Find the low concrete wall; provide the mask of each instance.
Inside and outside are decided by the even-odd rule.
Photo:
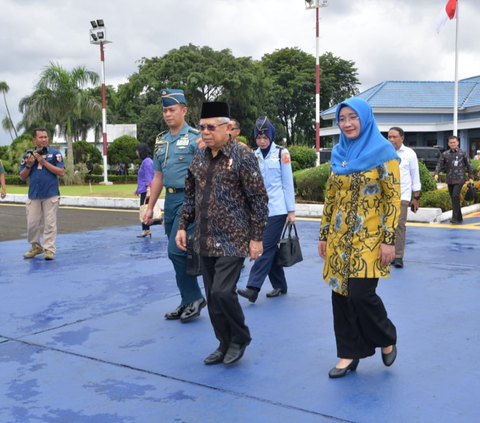
[[[139,198],[121,198],[99,197],[89,197],[61,196],[60,202],[60,206],[102,208],[123,209],[139,209]],[[407,221],[411,222],[426,223],[439,223],[451,219],[452,212],[450,211],[443,213],[440,208],[421,208],[415,213],[408,211]],[[296,214],[298,217],[321,218],[323,211],[323,204],[305,204],[296,204]],[[8,194],[3,202],[11,203],[25,204],[28,195]],[[462,214],[468,214],[480,211],[480,204],[476,204],[462,208]],[[164,200],[160,198],[160,206],[164,208]]]

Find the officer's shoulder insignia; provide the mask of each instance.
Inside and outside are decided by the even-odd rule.
[[[160,138],[168,132],[168,130],[166,130],[162,132],[157,135],[155,142],[155,144],[159,144],[161,141],[162,143],[164,142],[160,140],[162,139]]]
[[[189,127],[189,131],[195,134],[199,134],[200,132],[201,131],[195,128]]]

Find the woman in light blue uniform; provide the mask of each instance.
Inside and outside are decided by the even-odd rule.
[[[265,296],[271,298],[287,293],[287,284],[283,267],[276,265],[275,258],[277,251],[277,244],[280,240],[283,228],[286,222],[295,223],[295,202],[294,187],[290,155],[287,149],[276,145],[273,141],[275,134],[275,129],[266,116],[256,120],[254,131],[255,139],[259,148],[255,151],[260,167],[269,199],[268,205],[269,211],[268,223],[263,240],[263,253],[255,262],[250,273],[246,289],[238,289],[238,294],[246,298],[251,302],[255,302],[267,275],[274,289]]]

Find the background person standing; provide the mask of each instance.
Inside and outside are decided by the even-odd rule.
[[[6,190],[5,177],[4,173],[5,173],[3,165],[0,159],[0,177],[1,193],[1,197],[3,200],[6,196]]]
[[[398,127],[391,127],[388,133],[388,139],[392,144],[401,160],[400,165],[401,193],[401,212],[396,230],[395,249],[395,258],[392,264],[399,269],[404,267],[403,259],[406,239],[406,224],[409,206],[415,214],[419,207],[419,203],[421,187],[418,160],[416,154],[411,148],[407,147],[403,144],[404,138],[404,132],[402,128]]]
[[[60,196],[58,176],[65,176],[65,166],[61,152],[48,146],[49,140],[46,128],[37,128],[32,132],[35,150],[30,150],[25,153],[22,159],[19,171],[21,180],[29,179],[29,185],[28,198],[26,202],[27,226],[28,241],[32,246],[30,250],[24,254],[24,258],[32,258],[45,252],[44,260],[53,260],[56,252],[55,242],[57,233],[57,214]],[[42,221],[44,225],[43,244],[40,243],[40,233]]]
[[[461,223],[463,220],[460,201],[460,193],[464,183],[465,183],[465,175],[467,170],[470,178],[468,182],[473,184],[473,168],[470,160],[466,152],[459,148],[459,142],[457,136],[450,136],[448,139],[449,150],[442,153],[437,164],[434,177],[436,182],[438,182],[438,174],[443,170],[446,174],[446,181],[452,202],[452,217],[449,221],[454,224]]]
[[[194,248],[200,255],[202,273],[204,281],[210,318],[219,347],[203,361],[209,365],[221,363],[232,364],[240,359],[251,340],[250,332],[245,323],[244,315],[236,293],[236,287],[245,257],[255,260],[263,254],[262,240],[267,222],[268,210],[267,206],[268,198],[257,160],[251,149],[232,140],[229,106],[223,102],[207,102],[202,105],[200,128],[206,147],[199,150],[189,167],[186,179],[186,193],[176,239],[178,247],[185,250],[187,237],[186,229],[195,219],[196,225]]]
[[[151,151],[147,144],[143,143],[135,145],[136,154],[142,161],[141,165],[138,171],[137,184],[137,188],[134,193],[135,196],[140,194],[140,207],[150,200],[151,185],[154,175],[152,155]],[[140,238],[144,238],[147,236],[151,236],[150,226],[142,222],[142,233],[136,237]]]
[[[165,229],[168,239],[168,256],[174,266],[177,284],[181,295],[181,304],[173,311],[165,314],[166,320],[176,320],[180,319],[182,323],[188,322],[200,315],[201,309],[207,305],[198,284],[197,277],[186,274],[186,252],[178,248],[175,241],[179,219],[185,193],[185,177],[189,165],[202,142],[200,132],[196,129],[190,127],[185,121],[187,110],[183,89],[164,89],[162,92],[163,116],[169,130],[159,134],[156,140],[153,164],[154,174],[151,187],[151,197],[144,219],[144,223],[150,226],[153,222],[153,208],[164,186],[166,190],[164,206],[164,221]],[[187,230],[188,234],[193,234],[195,227],[193,223]]]

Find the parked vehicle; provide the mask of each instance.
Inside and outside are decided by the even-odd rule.
[[[331,156],[332,148],[320,148],[319,152],[320,154],[320,158],[319,163],[322,164],[330,161],[331,160]]]
[[[427,168],[428,169],[433,171],[435,168],[441,155],[441,149],[434,147],[420,147],[412,146],[411,149],[415,151],[416,154],[419,161],[422,160]]]

